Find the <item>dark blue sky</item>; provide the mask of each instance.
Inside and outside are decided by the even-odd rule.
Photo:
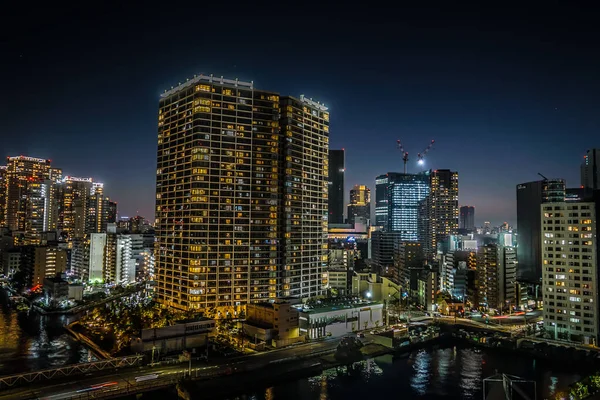
[[[434,138],[437,143],[426,159],[429,167],[459,170],[460,203],[476,206],[476,223],[515,222],[515,184],[537,179],[537,171],[549,177],[565,177],[570,187],[579,185],[579,165],[587,148],[600,146],[599,114],[600,104],[599,10],[547,1],[516,8],[481,8],[432,5],[428,8],[384,8],[364,3],[332,5],[316,2],[238,4],[231,2],[212,7],[205,1],[183,8],[152,7],[92,6],[82,3],[74,9],[5,9],[9,23],[2,26],[0,65],[2,95],[0,105],[1,155],[26,155],[49,158],[67,174],[92,177],[105,182],[106,192],[119,203],[119,215],[153,215],[156,150],[156,119],[159,93],[198,72],[255,81],[257,87],[295,95],[304,94],[326,103],[331,109],[331,147],[347,149],[347,189],[359,182],[374,188],[374,176],[403,168],[395,140],[400,139],[414,156]]]

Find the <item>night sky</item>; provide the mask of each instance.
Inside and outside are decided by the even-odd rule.
[[[153,9],[148,1],[138,8],[83,2],[76,9],[36,8],[32,2],[20,9],[3,8],[3,24],[0,28],[0,78],[2,93],[0,107],[1,156],[20,154],[51,159],[69,175],[90,176],[105,183],[105,192],[119,203],[119,215],[153,217],[155,183],[158,94],[200,72],[253,81],[258,88],[296,95],[304,94],[331,107],[331,148],[346,148],[347,189],[358,183],[374,188],[375,175],[403,169],[396,141],[400,138],[412,156],[424,149],[432,138],[437,141],[427,158],[427,167],[459,170],[460,203],[476,206],[476,223],[516,223],[515,184],[538,179],[537,173],[566,179],[568,186],[579,186],[579,166],[586,149],[600,146],[600,34],[598,9],[578,8],[570,2],[514,2],[520,7],[488,9],[453,5],[417,8],[376,8],[374,2],[345,2],[335,6],[317,2],[271,2],[267,3],[195,2],[195,6],[171,8],[171,1]],[[418,170],[414,157],[408,171]]]

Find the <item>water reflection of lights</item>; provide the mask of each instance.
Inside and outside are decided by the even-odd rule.
[[[411,386],[418,395],[422,396],[426,394],[428,386],[430,382],[431,362],[431,354],[425,350],[420,350],[414,357],[412,366],[414,371],[414,374],[411,379]]]
[[[460,387],[464,398],[474,398],[475,396],[481,388],[482,376],[483,354],[474,352],[470,349],[461,349],[459,352],[459,361],[461,365],[461,372]]]
[[[321,400],[325,400],[329,399],[329,389],[343,385],[339,378],[343,376],[347,375],[347,369],[345,366],[325,370],[319,375],[307,379],[312,391],[319,391],[319,397]],[[367,382],[374,377],[382,375],[383,371],[373,359],[369,359],[367,360],[356,363],[355,366],[360,372],[359,378],[364,382]]]
[[[30,370],[35,370],[74,363],[97,360],[86,348],[78,343],[64,331],[63,326],[69,322],[70,317],[60,316],[43,317],[33,313],[28,314],[18,312],[8,304],[8,297],[5,291],[0,290],[0,375]]]

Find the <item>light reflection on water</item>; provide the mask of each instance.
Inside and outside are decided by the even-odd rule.
[[[57,367],[96,359],[88,350],[77,342],[63,329],[63,325],[70,322],[67,316],[51,316],[43,317],[31,312],[30,316],[25,313],[19,313],[9,306],[8,296],[4,290],[0,289],[0,375]]]
[[[391,356],[383,356],[363,362],[358,376],[348,376],[344,368],[326,370],[321,375],[289,382],[262,391],[227,398],[231,400],[305,400],[330,400],[401,397],[408,399],[439,399],[443,398],[476,399],[482,396],[482,380],[499,372],[515,375],[536,381],[539,389],[538,398],[547,398],[557,391],[578,380],[580,376],[567,370],[555,371],[543,363],[535,363],[533,359],[512,354],[480,352],[470,348],[454,348],[428,349],[415,351],[405,358],[393,361]]]

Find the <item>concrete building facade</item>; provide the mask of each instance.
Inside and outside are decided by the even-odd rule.
[[[598,241],[597,237],[598,219],[598,202],[565,203],[542,204],[541,209],[542,258],[543,278],[542,282],[544,303],[543,316],[546,329],[557,338],[589,344],[598,344],[599,327],[598,262]]]

